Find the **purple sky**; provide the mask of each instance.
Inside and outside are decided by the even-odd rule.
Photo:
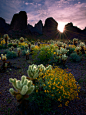
[[[68,23],[73,22],[73,25],[79,27],[80,29],[84,29],[86,26],[86,0],[0,0],[0,17],[4,18],[7,21],[5,22],[10,24],[11,21],[13,16],[15,13],[19,13],[21,11],[26,11],[27,13],[28,19],[28,23],[34,26],[39,20],[42,20],[44,26],[45,20],[45,19],[49,17],[53,17],[58,23],[58,24],[62,24],[64,25]]]

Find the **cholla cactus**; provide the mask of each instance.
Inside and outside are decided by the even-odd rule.
[[[6,53],[5,55],[1,54],[2,61],[7,60]]]
[[[67,57],[65,53],[63,56],[62,54],[62,60],[65,60],[63,61],[67,60],[68,56]]]
[[[16,43],[19,44],[19,40],[16,40]]]
[[[61,53],[61,51],[57,49],[56,51],[57,55],[60,55]]]
[[[11,46],[11,50],[14,50],[14,48],[15,47]]]
[[[40,47],[40,42],[38,42],[38,46]]]
[[[32,51],[35,47],[35,45],[31,45],[31,49]]]
[[[25,44],[25,48],[28,49],[28,45]]]
[[[21,48],[17,48],[17,51],[20,52],[21,50]]]
[[[18,56],[20,57],[21,48],[17,48]]]
[[[22,36],[20,39],[20,42],[24,42],[24,38]]]
[[[76,47],[75,49],[76,51],[81,49],[81,47]]]
[[[65,54],[69,51],[66,49],[61,47],[60,51],[61,51],[62,54]]]
[[[79,39],[74,38],[73,41],[73,45],[77,46],[78,40]]]
[[[78,41],[78,39],[76,38],[74,38],[73,41]]]
[[[4,34],[4,38],[6,43],[5,44],[6,48],[7,46],[7,41],[9,37],[8,34]]]
[[[25,53],[27,54],[25,55],[30,55],[28,54],[30,53],[28,49]]]
[[[44,75],[47,70],[51,71],[52,70],[52,66],[50,65],[47,67],[46,67],[42,64],[38,65],[38,68],[37,65],[31,64],[33,65],[30,65],[27,71],[28,76],[33,79],[39,78],[38,77],[43,75],[43,73]]]
[[[27,72],[28,76],[33,79],[36,79],[39,75],[39,69],[36,67],[38,66],[33,64],[29,66]]]
[[[80,46],[79,44],[80,47],[85,47],[85,43],[84,42],[80,42]]]
[[[77,53],[78,55],[80,53],[81,47],[76,47],[75,50]]]
[[[63,42],[58,41],[57,44],[59,48],[60,50],[60,48],[63,44]]]
[[[25,53],[26,53],[26,60],[30,59],[29,58],[29,53],[30,53],[28,49]]]
[[[81,54],[85,54],[85,43],[83,42],[80,43],[81,50],[79,50],[83,53]]]
[[[65,43],[63,43],[62,46],[64,48],[66,48],[67,44]]]
[[[16,99],[19,100],[24,98],[24,95],[29,95],[34,91],[35,87],[36,86],[32,85],[32,81],[27,79],[25,75],[24,74],[21,78],[21,80],[17,80],[16,78],[12,79],[14,78],[9,78],[9,82],[12,83],[12,84],[15,89],[15,90],[12,88],[9,89],[9,92],[12,94],[10,95],[16,96]]]

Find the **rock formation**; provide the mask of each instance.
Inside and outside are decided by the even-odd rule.
[[[14,14],[14,15],[11,22],[10,29],[15,30],[23,30],[27,28],[27,15],[25,11],[21,11],[17,14]]]
[[[10,25],[6,23],[4,19],[1,17],[0,18],[0,33],[5,34],[9,28]]]
[[[40,35],[41,34],[42,34],[43,29],[42,31],[43,28],[43,24],[41,20],[36,24],[35,25],[35,29],[37,29]]]
[[[10,37],[15,38],[30,36],[32,37],[33,36],[34,38],[37,37],[37,39],[53,39],[57,38],[58,40],[58,38],[71,39],[75,38],[82,39],[86,39],[86,26],[85,29],[82,30],[75,26],[74,27],[72,22],[71,24],[71,22],[65,25],[65,31],[63,33],[59,33],[61,32],[56,28],[58,27],[58,23],[51,17],[47,18],[45,21],[44,27],[41,20],[38,20],[40,21],[36,24],[35,24],[34,28],[33,26],[29,24],[27,26],[27,13],[25,11],[21,11],[18,13],[13,15],[13,17],[10,25],[6,23],[4,19],[0,17],[0,34],[8,34]]]
[[[65,30],[63,34],[65,34],[65,38],[70,39],[76,38],[80,39],[84,39],[86,36],[84,36],[85,30],[82,30],[76,26],[75,25],[74,27],[72,22],[69,23],[65,25]],[[85,33],[85,35],[86,35],[86,34]]]
[[[53,38],[57,35],[58,31],[57,29],[58,25],[58,23],[51,17],[50,17],[45,20],[45,24],[43,28],[43,34],[46,36]]]

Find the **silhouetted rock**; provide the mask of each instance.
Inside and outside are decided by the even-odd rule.
[[[65,39],[74,39],[72,38],[84,39],[85,35],[84,37],[84,34],[83,34],[85,30],[82,30],[76,26],[75,25],[74,27],[72,22],[65,25],[65,30],[63,34],[65,35]]]
[[[32,39],[32,37],[35,38],[37,37],[37,39],[56,39],[60,38],[69,39],[77,38],[83,40],[81,39],[86,39],[86,26],[85,29],[82,30],[77,27],[78,26],[73,26],[73,23],[71,22],[65,25],[65,30],[62,34],[57,28],[58,28],[58,23],[51,17],[47,18],[45,21],[44,27],[41,20],[38,20],[40,21],[36,24],[35,24],[34,28],[33,26],[29,24],[27,26],[27,13],[25,11],[21,11],[18,13],[13,15],[13,17],[10,25],[6,23],[4,19],[0,17],[0,34],[7,34],[10,36],[8,37],[17,38],[30,36]]]
[[[10,26],[10,25],[6,23],[4,19],[1,17],[0,18],[0,33],[5,34],[9,28]]]
[[[42,34],[43,25],[41,19],[37,24],[36,23],[34,28],[32,25],[28,24],[28,28],[32,34],[38,34],[36,33],[41,34]]]
[[[9,29],[16,30],[23,30],[27,28],[27,15],[25,11],[21,11],[17,14],[14,14],[14,15],[11,22],[11,28]]]
[[[40,35],[41,33],[42,35],[43,25],[43,24],[41,20],[36,24],[35,25],[35,29],[37,29]]]
[[[57,32],[58,23],[51,17],[50,17],[45,20],[45,24],[43,28],[43,34],[49,37],[53,38],[57,35],[58,31]]]
[[[33,28],[33,26],[29,24],[27,26],[29,30]]]
[[[86,35],[86,26],[85,29],[83,29],[81,33]]]

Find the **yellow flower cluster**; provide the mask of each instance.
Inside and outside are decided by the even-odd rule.
[[[5,44],[5,40],[4,39],[1,41],[1,45],[4,44]]]
[[[27,43],[23,42],[18,44],[20,45],[18,46],[22,46],[29,45]]]
[[[73,100],[76,98],[78,99],[78,93],[80,89],[79,83],[77,86],[76,81],[74,77],[71,73],[66,73],[66,71],[60,68],[56,67],[50,72],[47,71],[43,77],[45,78],[45,83],[43,84],[44,92],[48,94],[46,95],[50,97],[50,98],[55,97],[53,98],[60,102],[62,102],[64,99]],[[65,101],[65,105],[67,106],[69,102],[68,100],[66,103]]]
[[[75,45],[69,45],[69,47],[73,48],[77,48],[76,47]]]

